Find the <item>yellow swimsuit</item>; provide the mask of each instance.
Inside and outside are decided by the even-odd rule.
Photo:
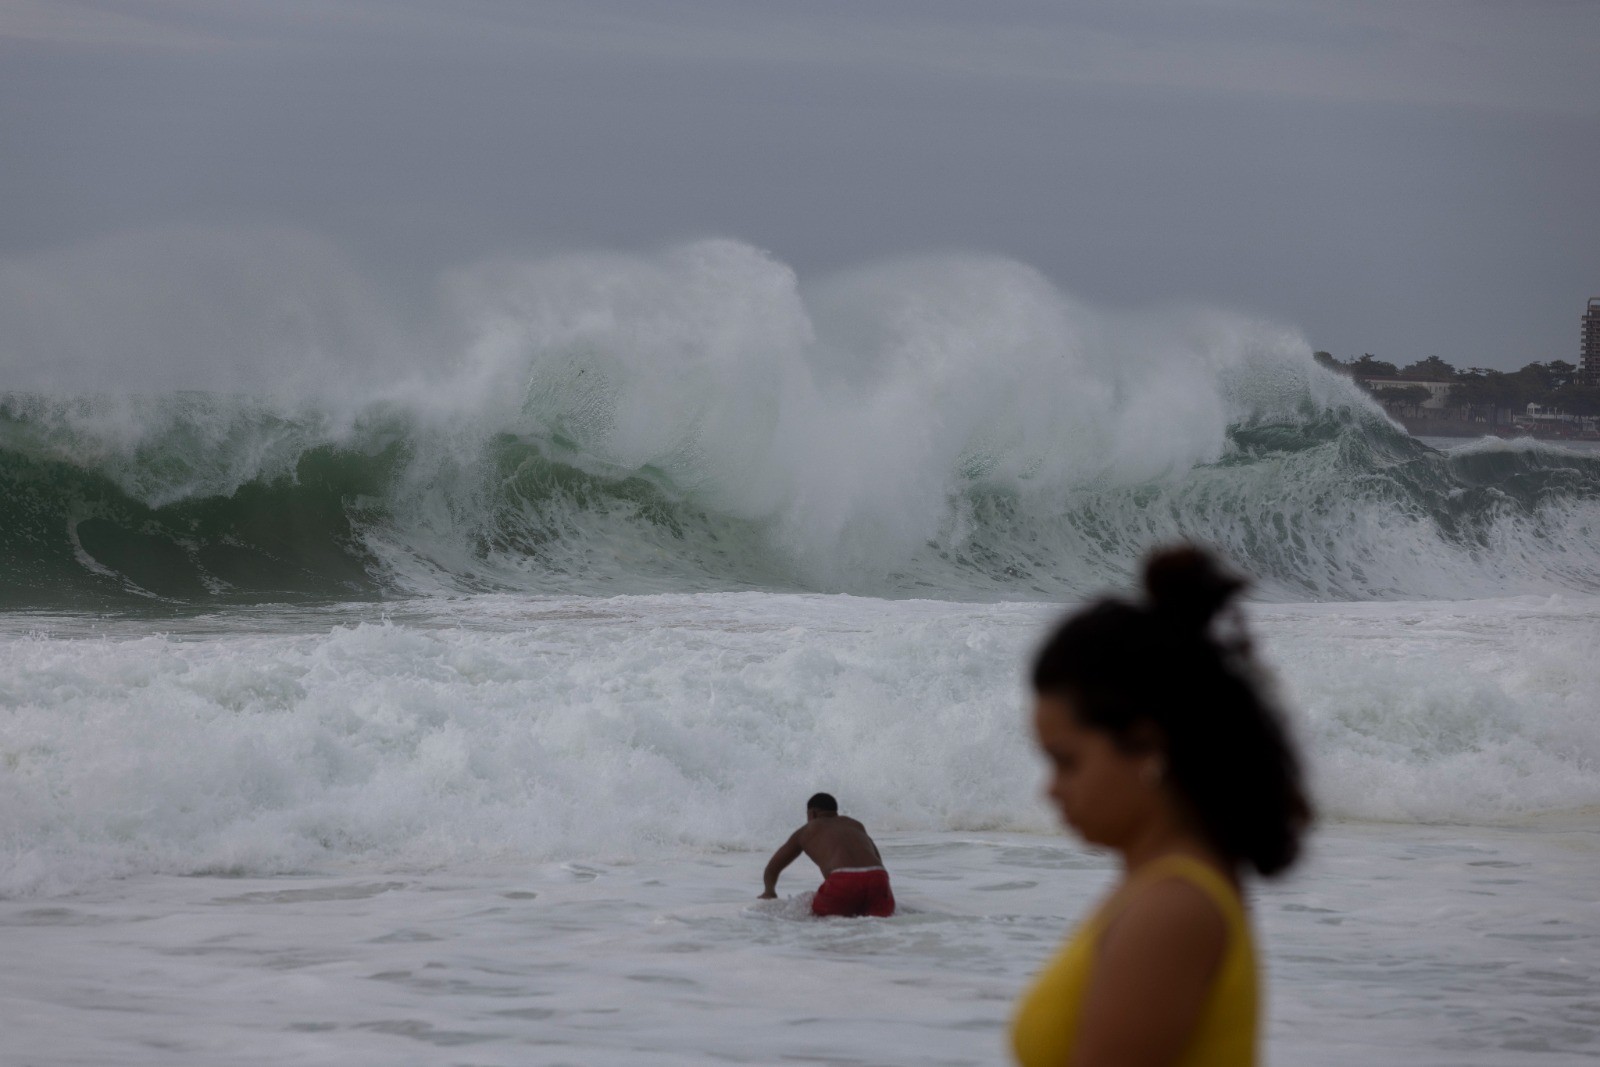
[[[1134,882],[1145,883],[1164,877],[1177,878],[1196,886],[1214,902],[1224,916],[1228,932],[1223,958],[1194,1033],[1176,1063],[1177,1067],[1254,1067],[1256,1056],[1257,975],[1253,938],[1237,892],[1218,871],[1191,856],[1168,855],[1150,863],[1134,875]],[[1085,922],[1043,970],[1030,991],[1021,1000],[1012,1027],[1013,1048],[1021,1067],[1064,1067],[1069,1061],[1078,1028],[1079,1016],[1101,934],[1120,908],[1107,903]]]

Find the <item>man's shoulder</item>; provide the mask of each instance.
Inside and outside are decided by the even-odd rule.
[[[812,824],[818,828],[814,831],[818,837],[839,838],[852,838],[868,836],[862,823],[855,819],[845,816],[837,816],[824,820],[818,820]]]

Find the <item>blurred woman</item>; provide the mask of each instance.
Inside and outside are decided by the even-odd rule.
[[[1017,1060],[1026,1067],[1245,1067],[1256,1063],[1258,994],[1254,939],[1241,892],[1241,876],[1248,867],[1267,877],[1281,873],[1294,862],[1311,815],[1296,755],[1267,697],[1236,612],[1229,612],[1229,634],[1219,634],[1218,617],[1245,585],[1196,548],[1179,548],[1155,555],[1145,565],[1143,602],[1103,599],[1066,619],[1046,642],[1033,665],[1034,729],[1050,768],[1048,794],[1064,820],[1086,843],[1118,853],[1123,874],[1109,895],[1046,967],[1020,1002],[1011,1033]]]

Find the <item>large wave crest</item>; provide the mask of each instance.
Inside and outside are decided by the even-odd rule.
[[[588,255],[477,264],[444,277],[431,326],[383,355],[362,347],[359,375],[309,374],[304,352],[274,389],[254,358],[248,392],[214,386],[200,391],[35,386],[0,402],[0,490],[6,502],[0,605],[20,607],[371,597],[465,591],[608,592],[765,588],[964,598],[1059,598],[1122,582],[1149,545],[1186,537],[1212,543],[1257,577],[1264,595],[1289,599],[1470,596],[1600,587],[1600,458],[1537,445],[1485,443],[1443,455],[1406,436],[1348,382],[1317,367],[1304,340],[1282,328],[1196,307],[1107,313],[1074,301],[1029,267],[999,258],[943,257],[879,264],[804,284],[788,266],[745,244],[707,240],[652,255]]]

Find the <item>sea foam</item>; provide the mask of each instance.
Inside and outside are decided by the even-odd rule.
[[[848,809],[882,830],[1054,830],[1027,726],[1023,663],[1056,610],[1042,605],[986,605],[749,593],[599,599],[496,597],[399,605],[388,622],[350,622],[350,609],[197,619],[156,634],[149,623],[46,622],[56,633],[6,636],[0,748],[5,893],[55,892],[123,874],[451,867],[493,861],[632,858],[771,846],[774,829],[798,821],[797,805],[819,787],[838,793]],[[1255,605],[1252,619],[1307,751],[1317,800],[1326,818],[1492,823],[1600,804],[1600,734],[1587,658],[1600,623],[1600,602],[1582,597],[1447,604]]]

